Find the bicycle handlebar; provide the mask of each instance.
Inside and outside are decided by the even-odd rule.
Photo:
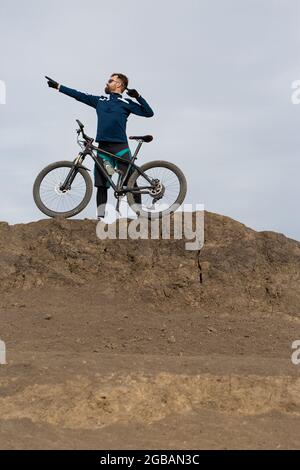
[[[80,129],[77,130],[78,136],[80,133],[81,132],[84,139],[89,142],[93,142],[94,140],[94,139],[86,135],[83,129],[84,129],[84,125],[77,119],[76,120],[77,124],[78,124]]]
[[[84,127],[84,126],[77,118],[76,121],[81,129],[85,128]]]

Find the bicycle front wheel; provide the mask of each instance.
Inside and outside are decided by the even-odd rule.
[[[76,173],[70,188],[65,191],[61,191],[60,187],[65,180],[74,164],[69,161],[60,161],[49,165],[42,170],[38,175],[34,183],[33,190],[33,195],[35,203],[40,210],[46,215],[50,217],[62,217],[67,218],[75,216],[83,210],[87,205],[91,198],[93,190],[93,183],[87,171],[82,168],[77,168]]]
[[[151,219],[161,218],[166,215],[173,213],[183,202],[185,198],[187,190],[187,182],[184,174],[175,164],[160,160],[150,162],[143,165],[139,168],[148,176],[154,186],[152,189],[146,178],[142,175],[136,169],[128,181],[128,189],[132,190],[133,192],[128,192],[127,196],[128,204],[139,216]],[[141,194],[139,203],[137,201],[139,195],[134,193],[138,188],[148,194]],[[147,187],[150,189],[141,189]]]

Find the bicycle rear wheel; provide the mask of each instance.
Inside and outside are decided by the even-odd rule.
[[[75,176],[70,189],[61,192],[60,187],[65,180],[71,169],[74,165],[71,161],[60,161],[49,165],[42,170],[38,175],[34,183],[33,190],[33,194],[34,200],[38,208],[46,215],[50,217],[62,217],[67,218],[75,216],[83,210],[87,205],[91,198],[93,190],[93,183],[87,171],[82,168],[77,168]]]
[[[172,213],[182,204],[185,198],[187,190],[187,184],[186,179],[183,173],[175,164],[160,160],[147,163],[140,167],[141,169],[156,186],[156,188],[149,190],[149,194],[141,194],[141,202],[139,205],[135,200],[134,193],[128,191],[127,196],[128,203],[132,210],[142,217],[146,217],[150,219],[156,219]],[[128,189],[132,190],[143,187],[150,186],[149,182],[136,169],[128,181]]]

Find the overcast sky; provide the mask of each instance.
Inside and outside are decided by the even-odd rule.
[[[300,78],[300,0],[167,0],[150,2],[142,0],[113,1],[41,0],[0,0],[0,35],[1,57],[0,79],[6,84],[6,104],[0,104],[1,206],[0,219],[13,223],[26,222],[46,217],[35,207],[32,197],[32,185],[37,174],[45,165],[58,160],[73,160],[78,152],[76,141],[76,117],[85,123],[88,134],[96,136],[96,110],[48,88],[44,75],[48,75],[64,85],[89,93],[103,94],[106,81],[112,72],[125,73],[129,78],[131,87],[137,88],[154,110],[155,116],[151,119],[129,116],[127,134],[153,134],[154,141],[143,146],[139,162],[161,159],[173,161],[185,172],[188,182],[187,203],[203,203],[206,210],[229,216],[257,230],[275,230],[300,241],[299,195],[300,145],[300,106],[291,103],[291,83]],[[94,197],[89,206],[79,217],[95,217]]]

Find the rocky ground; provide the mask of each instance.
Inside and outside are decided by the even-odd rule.
[[[300,437],[300,367],[291,363],[292,342],[300,338],[300,243],[275,232],[257,232],[225,216],[205,212],[205,243],[201,250],[191,251],[185,250],[185,240],[100,240],[96,235],[96,222],[91,220],[42,220],[28,224],[10,225],[0,222],[0,338],[6,342],[7,364],[0,366],[0,449],[58,448],[133,449],[188,448],[298,448]]]

